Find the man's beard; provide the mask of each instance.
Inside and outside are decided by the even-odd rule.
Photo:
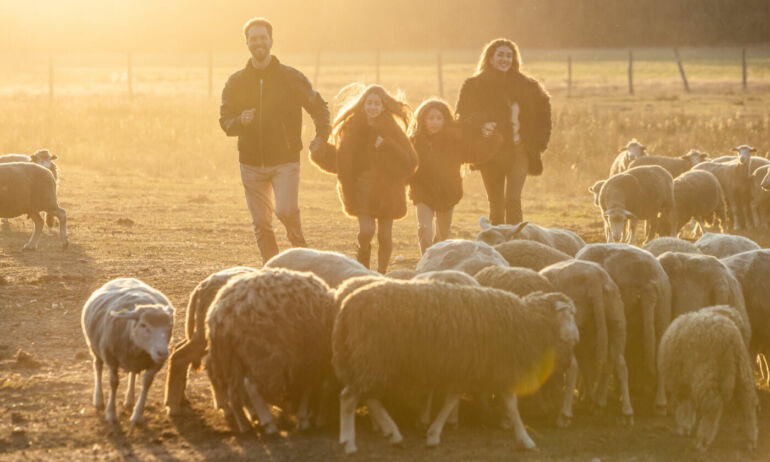
[[[265,59],[269,56],[269,51],[267,48],[263,47],[259,47],[252,50],[251,51],[252,56],[256,59],[256,60],[261,61]]]

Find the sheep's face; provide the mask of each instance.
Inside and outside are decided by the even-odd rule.
[[[620,152],[626,151],[626,157],[629,163],[641,157],[646,155],[646,146],[639,143],[635,140],[631,140],[626,146],[619,149],[619,153]]]
[[[575,319],[576,309],[574,304],[570,298],[562,294],[553,297],[553,307],[556,314],[556,318],[559,326],[559,336],[560,340],[571,347],[574,347],[579,341],[579,331]]]
[[[129,326],[130,336],[133,342],[150,356],[155,363],[159,364],[164,362],[169,356],[168,344],[170,339],[173,320],[173,309],[168,306],[158,304],[154,305],[137,305],[134,310],[129,311],[113,312],[114,316],[132,321]]]
[[[42,149],[35,152],[31,157],[31,161],[40,165],[48,169],[51,169],[53,164],[53,160],[57,159],[57,155],[53,155],[47,150]]]
[[[708,159],[709,155],[696,150],[692,150],[685,155],[681,156],[681,158],[687,160],[694,166]]]
[[[603,215],[609,227],[608,242],[614,243],[615,242],[622,242],[627,223],[629,219],[635,218],[634,214],[624,209],[617,208],[606,210]]]
[[[594,183],[590,188],[589,186],[588,191],[592,193],[594,196],[594,204],[599,207],[599,194],[601,189],[605,182],[605,180],[601,180]]]
[[[735,152],[739,159],[740,163],[745,164],[749,163],[751,159],[752,154],[756,153],[756,149],[750,146],[746,145],[742,145],[732,149],[733,152]]]

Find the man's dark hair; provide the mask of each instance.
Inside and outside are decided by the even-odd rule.
[[[272,41],[273,35],[273,27],[271,23],[265,18],[259,17],[255,17],[248,20],[245,24],[243,28],[243,33],[248,40],[248,32],[251,27],[256,26],[263,26],[267,31],[269,37]]]

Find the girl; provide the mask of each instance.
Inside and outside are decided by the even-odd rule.
[[[418,224],[418,239],[421,255],[434,243],[449,238],[454,207],[463,196],[461,168],[463,163],[482,163],[488,160],[499,147],[502,141],[502,136],[490,130],[473,129],[456,123],[449,105],[441,99],[429,99],[422,103],[418,109],[410,133],[410,139],[419,158],[419,167],[409,184],[409,197],[415,205]],[[434,215],[436,220],[436,232],[434,237],[433,228]]]
[[[542,172],[541,154],[546,148],[550,137],[551,125],[549,95],[536,80],[520,71],[520,59],[517,46],[509,39],[497,39],[486,45],[481,55],[475,75],[467,79],[461,88],[456,109],[459,121],[490,130],[496,125],[503,137],[503,144],[496,154],[479,168],[481,172],[490,205],[490,220],[493,225],[505,223],[514,224],[522,222],[521,193],[527,174],[538,175]]]
[[[347,215],[357,217],[359,224],[357,260],[369,269],[371,249],[371,242],[376,230],[378,239],[378,271],[385,274],[392,251],[392,222],[406,215],[405,187],[408,180],[414,173],[417,166],[417,157],[404,131],[411,124],[412,112],[408,105],[392,96],[381,86],[371,85],[364,89],[363,93],[340,111],[332,126],[332,138],[337,151],[338,194]]]

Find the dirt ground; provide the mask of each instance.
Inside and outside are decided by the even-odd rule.
[[[300,433],[287,426],[278,437],[264,437],[257,432],[235,437],[212,406],[205,374],[193,374],[187,391],[193,408],[179,418],[168,418],[161,407],[166,368],[156,377],[145,411],[146,426],[134,430],[128,426],[129,412],[121,409],[119,425],[108,425],[91,404],[93,378],[90,359],[80,328],[80,313],[84,302],[93,290],[112,278],[126,276],[139,278],[164,292],[177,307],[173,343],[181,338],[187,297],[198,282],[212,272],[234,265],[260,266],[236,170],[228,181],[180,177],[172,180],[119,172],[103,172],[64,164],[60,200],[69,215],[70,246],[60,250],[57,237],[45,234],[36,253],[20,250],[32,231],[32,223],[21,218],[14,219],[10,230],[0,231],[0,460],[8,460],[426,460],[700,460],[704,461],[767,460],[770,453],[770,393],[767,388],[760,389],[759,448],[752,453],[745,451],[740,422],[728,412],[713,446],[706,455],[695,452],[692,440],[674,435],[672,417],[654,417],[638,406],[635,426],[623,427],[617,405],[598,415],[578,404],[572,426],[562,431],[550,420],[524,414],[524,420],[539,449],[531,453],[516,450],[512,434],[492,424],[466,423],[445,431],[440,448],[426,449],[424,433],[404,422],[405,446],[393,447],[373,432],[365,418],[357,421],[359,454],[347,457],[338,445],[336,427]],[[304,174],[301,188],[303,221],[310,245],[351,254],[357,226],[340,212],[331,176]],[[571,227],[590,241],[599,240],[601,228],[590,197],[535,195],[536,187],[525,194],[525,213],[539,224]],[[487,211],[477,175],[470,177],[466,195],[455,216],[455,237],[471,238],[476,234],[478,217]],[[391,268],[414,267],[418,257],[415,220],[412,212],[394,228],[394,256],[402,256]],[[281,226],[277,227],[280,247],[287,247]]]

